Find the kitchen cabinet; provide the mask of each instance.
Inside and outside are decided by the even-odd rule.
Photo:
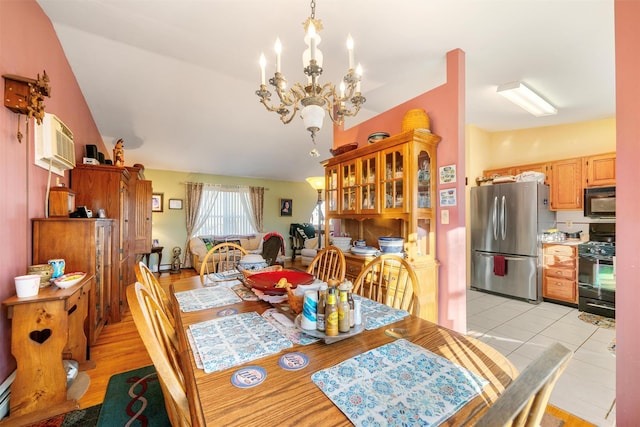
[[[583,168],[585,181],[583,186],[586,188],[590,187],[611,186],[615,186],[616,182],[616,176],[615,172],[616,166],[616,153],[609,153],[605,154],[583,157]]]
[[[95,212],[103,209],[107,218],[115,219],[112,234],[112,269],[110,291],[110,308],[108,321],[119,322],[127,309],[125,290],[126,286],[135,281],[134,266],[138,256],[151,251],[151,220],[150,205],[151,182],[144,180],[143,169],[139,167],[121,167],[105,165],[77,165],[71,172],[71,188],[76,194],[76,205],[85,206]]]
[[[95,343],[108,318],[111,301],[112,267],[112,232],[114,228],[114,220],[110,219],[58,218],[41,218],[32,220],[33,232],[33,264],[47,263],[49,259],[61,258],[65,260],[65,272],[84,272],[95,277],[95,285],[90,289],[88,304],[88,321],[85,332],[91,346]]]
[[[436,173],[436,149],[441,137],[424,130],[411,130],[348,152],[324,161],[328,206],[326,212],[326,237],[330,231],[351,236],[354,240],[363,238],[369,246],[378,246],[378,238],[382,236],[402,236],[405,240],[406,257],[415,269],[420,281],[421,317],[437,323],[437,275],[439,264],[435,257],[436,227],[435,177]],[[347,253],[347,277],[355,279],[368,257],[358,257]]]
[[[577,245],[556,244],[546,243],[543,246],[543,298],[567,303],[573,306],[577,306],[578,300],[578,287],[577,278],[578,266]]]
[[[550,193],[551,197],[550,210],[581,210],[583,206],[582,166],[582,158],[572,158],[551,162],[550,165]]]
[[[484,171],[483,172],[483,177],[489,179],[497,177],[514,175],[515,173],[515,168],[513,167],[506,167],[504,168],[489,169]]]
[[[534,164],[522,165],[514,167],[514,175],[518,175],[524,172],[538,172],[544,174],[545,178],[544,183],[548,185],[548,171],[549,165],[546,163],[536,163]]]

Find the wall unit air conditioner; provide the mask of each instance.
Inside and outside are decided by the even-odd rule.
[[[35,125],[34,137],[35,141],[35,164],[46,169],[52,168],[51,171],[59,175],[64,176],[64,171],[74,168],[76,164],[75,157],[75,149],[73,139],[73,134],[70,130],[59,118],[52,114],[46,113],[41,125]]]

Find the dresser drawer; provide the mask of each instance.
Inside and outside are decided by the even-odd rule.
[[[548,244],[543,244],[543,250],[545,255],[557,255],[571,257],[575,257],[576,253],[577,245],[570,245]]]
[[[559,300],[573,303],[577,303],[577,287],[575,281],[554,278],[544,277],[543,282],[543,297],[546,298]]]
[[[550,255],[544,254],[544,264],[547,268],[551,267],[560,268],[564,267],[567,268],[576,268],[577,262],[575,257],[571,257],[555,255]]]
[[[553,266],[549,266],[545,268],[544,273],[545,277],[559,278],[569,280],[576,280],[576,268],[561,268]]]

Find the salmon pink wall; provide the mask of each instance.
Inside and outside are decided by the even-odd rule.
[[[640,57],[637,50],[640,45],[640,1],[615,0],[616,73],[617,155],[616,173],[617,177],[617,211],[616,226],[617,230],[616,249],[617,258],[616,281],[616,336],[617,340],[616,371],[616,426],[640,426],[640,411],[638,393],[638,386],[640,382],[640,335],[637,330],[640,323],[640,285],[637,280],[640,275],[640,257],[638,253],[638,243],[640,239],[640,230],[638,216],[640,209],[640,199],[637,195],[637,187],[640,180],[640,129],[639,123],[640,109]]]
[[[46,71],[50,79],[51,97],[45,99],[45,111],[56,115],[73,131],[77,158],[82,159],[85,144],[96,144],[101,152],[106,150],[94,121],[49,19],[34,0],[7,1],[0,0],[0,75],[10,74],[33,78]],[[0,234],[2,241],[0,248],[0,302],[16,294],[13,277],[24,274],[31,263],[31,218],[43,217],[45,213],[45,198],[47,183],[47,171],[33,164],[33,133],[31,127],[27,133],[24,117],[0,106],[0,195],[2,206],[0,210]],[[0,311],[0,383],[17,367],[10,350],[11,322],[7,318],[7,311],[4,305]],[[17,142],[16,135],[19,120],[24,137],[22,143]],[[69,171],[60,182],[68,184]],[[4,93],[4,78],[0,86]],[[51,185],[55,185],[54,177]]]
[[[441,264],[439,272],[439,324],[460,331],[466,331],[466,304],[465,195],[465,153],[464,149],[465,97],[465,54],[461,49],[457,49],[447,53],[447,79],[446,83],[393,108],[356,126],[346,130],[334,126],[334,148],[357,140],[362,147],[371,133],[383,131],[393,135],[401,132],[402,119],[408,110],[416,108],[423,108],[430,117],[431,131],[442,137],[437,150],[437,166],[455,165],[458,175],[455,187],[450,184],[446,188],[456,188],[457,196],[457,206],[448,207],[450,222],[447,226],[440,223],[441,210],[439,204],[436,210],[437,249],[436,255]],[[438,190],[442,188],[438,182]]]

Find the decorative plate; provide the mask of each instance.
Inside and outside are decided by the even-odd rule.
[[[294,289],[299,285],[306,285],[314,282],[314,276],[305,272],[290,270],[284,270],[280,271],[272,271],[254,274],[246,278],[247,285],[263,292],[267,295],[282,295],[287,293],[286,288],[276,288],[275,286],[281,278],[286,278],[288,282],[292,284],[291,288]]]
[[[350,249],[351,253],[355,254],[356,255],[361,255],[366,256],[375,255],[380,251],[376,248],[371,246],[360,247],[352,246]]]
[[[55,285],[61,288],[68,288],[75,285],[79,282],[85,277],[86,273],[82,272],[72,272],[74,273],[69,273],[59,277],[54,280]]]
[[[373,143],[387,138],[390,136],[389,133],[383,132],[377,132],[370,135],[369,134],[368,141],[369,143]]]
[[[338,341],[357,335],[361,333],[365,330],[366,320],[363,316],[362,322],[360,325],[356,325],[347,332],[339,332],[338,335],[332,336],[328,336],[322,331],[315,329],[311,330],[302,328],[301,325],[301,321],[302,313],[295,318],[295,324],[298,329],[305,334],[318,338],[323,339],[326,344],[331,344]]]

